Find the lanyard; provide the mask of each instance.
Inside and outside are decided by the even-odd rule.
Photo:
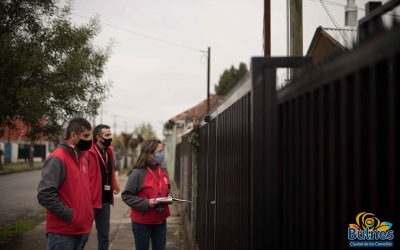
[[[99,157],[103,164],[105,168],[107,178],[106,179],[106,183],[108,186],[108,164],[107,166],[108,162],[108,153],[106,149],[105,153],[106,157],[105,162],[103,157],[102,155],[98,149],[96,145],[94,147],[96,151],[97,152]]]
[[[159,195],[161,195],[162,191],[162,186],[161,175],[161,171],[160,167],[158,167],[158,171],[159,179],[158,177],[159,191]],[[157,182],[157,179],[155,175],[152,170],[148,167],[147,168],[148,170],[152,176],[155,181]]]

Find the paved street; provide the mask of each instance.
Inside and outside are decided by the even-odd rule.
[[[36,216],[41,208],[37,201],[36,194],[37,196],[37,186],[40,179],[41,171],[36,169],[35,171],[31,171],[0,176],[0,228],[9,223],[21,218]]]
[[[129,215],[130,209],[121,199],[120,195],[115,195],[115,206],[111,208],[110,243],[109,249],[118,249],[122,250],[129,249],[135,249],[134,244],[133,235],[131,229],[131,221]],[[37,249],[45,249],[47,245],[45,234],[45,221],[31,230],[20,236],[8,245],[0,247],[0,249],[14,250]],[[171,211],[171,215],[167,220],[167,250],[179,250],[184,249],[182,237],[182,226],[181,221],[176,204],[170,205]],[[91,235],[85,249],[90,250],[97,249],[97,238],[95,225],[93,226]],[[33,181],[34,187],[31,195],[34,199],[36,206],[36,186],[40,176],[40,171],[35,171],[31,176],[27,173],[28,178],[37,179]],[[124,175],[120,177],[121,187],[122,191],[128,178]],[[20,193],[18,197],[22,197]],[[12,175],[7,176],[11,177]]]

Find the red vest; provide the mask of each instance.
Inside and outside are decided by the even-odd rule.
[[[81,154],[79,157],[79,166],[75,157],[63,149],[59,147],[49,157],[57,157],[62,161],[65,169],[65,177],[63,182],[58,189],[58,197],[66,206],[73,209],[72,219],[70,224],[56,216],[48,210],[46,212],[46,226],[47,232],[53,233],[74,235],[81,234],[90,233],[94,217],[89,187],[88,170],[88,165],[87,158]]]
[[[94,147],[96,147],[94,141],[91,147],[85,154],[89,157],[89,177],[90,185],[92,200],[92,206],[95,208],[102,208],[102,193],[103,187],[102,182],[101,165],[99,161],[99,157]],[[117,184],[114,177],[115,175],[115,166],[114,153],[111,146],[107,148],[107,153],[111,156],[108,160],[112,162],[112,170],[111,177],[111,181],[112,191],[115,191]],[[111,198],[111,204],[114,204],[114,196],[112,193]]]
[[[155,171],[148,169],[144,180],[143,186],[137,194],[138,197],[149,199],[157,198],[161,186],[161,197],[166,197],[168,194],[168,174],[160,169],[160,166],[158,166]],[[164,204],[162,205],[165,209],[162,213],[153,208],[149,208],[149,210],[145,212],[136,210],[133,208],[131,208],[131,212],[130,214],[132,221],[142,224],[161,224],[170,214],[168,205]],[[162,176],[159,179],[159,173]]]

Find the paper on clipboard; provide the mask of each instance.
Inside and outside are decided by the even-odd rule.
[[[160,197],[155,199],[158,203],[169,204],[170,204],[174,201],[180,202],[184,202],[191,203],[191,201],[182,199],[175,198],[169,197]]]
[[[165,204],[171,204],[173,201],[172,197],[160,197],[155,199],[158,203]]]

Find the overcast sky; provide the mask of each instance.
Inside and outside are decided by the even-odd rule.
[[[102,30],[95,42],[96,46],[105,47],[110,40],[114,40],[111,58],[107,64],[104,80],[112,81],[111,94],[103,105],[103,114],[96,119],[97,123],[103,122],[113,127],[116,120],[116,133],[126,130],[130,133],[140,123],[149,122],[156,131],[158,136],[162,139],[162,126],[169,119],[204,100],[207,94],[207,63],[206,55],[200,51],[211,47],[211,89],[214,93],[214,87],[223,71],[232,65],[237,67],[240,62],[245,62],[249,67],[250,57],[261,56],[263,52],[263,0],[74,0],[72,20],[77,24],[88,22],[88,17],[99,16]],[[286,0],[271,0],[272,57],[286,55]],[[317,26],[335,27],[318,0],[303,0],[304,54],[306,52]],[[347,0],[331,0],[326,3],[339,26],[344,26],[344,6]],[[148,36],[182,45],[181,47],[148,38]],[[355,0],[359,8],[364,8],[366,0]],[[358,18],[364,16],[364,11],[359,9]]]

